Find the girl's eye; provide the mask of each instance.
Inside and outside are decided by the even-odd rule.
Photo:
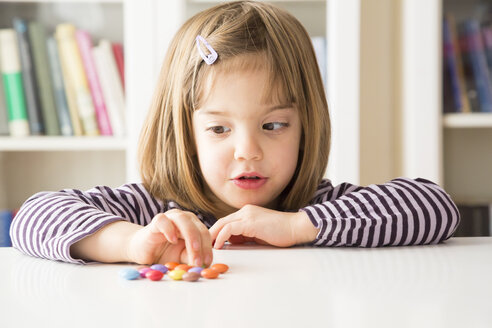
[[[284,127],[288,127],[289,125],[289,123],[277,122],[272,122],[264,124],[263,125],[263,129],[268,130],[278,130]]]
[[[211,131],[215,134],[222,134],[230,131],[230,128],[228,128],[224,126],[212,126],[214,127],[209,127],[207,130]]]

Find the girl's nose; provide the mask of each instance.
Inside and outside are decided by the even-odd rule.
[[[263,156],[262,149],[259,142],[253,136],[249,135],[238,136],[235,147],[234,156],[235,160],[261,160]]]

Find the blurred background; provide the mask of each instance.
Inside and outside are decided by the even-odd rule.
[[[289,11],[300,20],[311,36],[325,84],[333,128],[330,162],[326,175],[336,184],[346,182],[363,185],[386,182],[398,176],[422,177],[442,185],[460,207],[464,220],[458,235],[490,235],[492,191],[492,91],[491,82],[492,54],[491,1],[467,0],[291,0],[287,1],[268,1]],[[88,189],[97,185],[116,187],[127,182],[139,181],[136,159],[136,145],[140,128],[148,107],[167,46],[179,26],[195,13],[218,3],[218,1],[184,0],[104,0],[10,1],[0,0],[0,70],[4,78],[0,90],[0,209],[11,214],[31,195],[39,191],[69,188]],[[23,103],[26,132],[12,127],[8,113],[12,98]],[[49,46],[48,39],[53,39],[55,52]],[[50,120],[59,126],[49,130]]]

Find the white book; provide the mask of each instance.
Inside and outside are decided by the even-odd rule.
[[[123,88],[110,42],[106,39],[102,39],[97,46],[92,49],[93,56],[100,81],[105,103],[106,104],[114,136],[125,136],[125,101]]]
[[[326,52],[326,38],[321,36],[316,36],[311,38],[313,46],[317,59],[318,64],[323,82],[326,89],[327,81]]]

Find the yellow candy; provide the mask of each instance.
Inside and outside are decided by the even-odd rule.
[[[169,277],[173,279],[174,280],[182,280],[182,276],[187,272],[184,270],[174,269],[176,270],[173,270],[168,273]]]

